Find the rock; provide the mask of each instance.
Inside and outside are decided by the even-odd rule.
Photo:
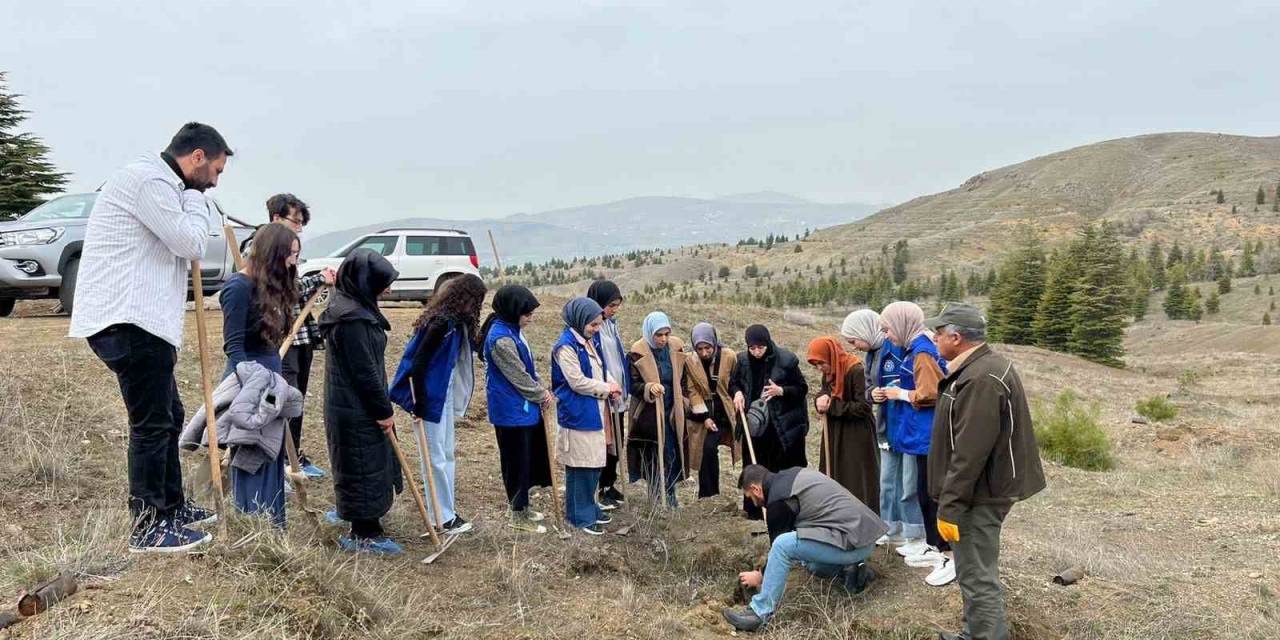
[[[1263,573],[1259,572],[1253,572],[1247,575],[1251,579],[1259,579],[1263,577]]]
[[[816,325],[816,320],[813,315],[804,312],[787,310],[783,313],[783,318],[786,322],[800,326],[809,327]]]
[[[1149,420],[1143,416],[1139,415],[1134,415],[1130,417],[1130,422],[1134,424],[1146,425],[1149,424]]]

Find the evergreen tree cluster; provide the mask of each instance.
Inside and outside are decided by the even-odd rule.
[[[1092,361],[1114,366],[1122,365],[1124,330],[1135,309],[1134,281],[1147,279],[1145,264],[1134,251],[1126,254],[1113,226],[1105,224],[1083,228],[1073,241],[1046,256],[1039,238],[1032,236],[1002,263],[992,294],[988,318],[990,339],[1000,342],[1035,345],[1052,350],[1075,354]]]
[[[18,133],[18,128],[26,119],[27,112],[19,106],[20,94],[9,93],[5,73],[0,71],[0,221],[15,218],[26,213],[44,202],[46,197],[61,192],[67,181],[67,175],[56,170],[48,158],[49,149],[39,138],[29,133]]]

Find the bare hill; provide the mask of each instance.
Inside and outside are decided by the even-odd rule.
[[[1177,241],[1203,246],[1213,242],[1230,254],[1244,240],[1272,239],[1280,235],[1280,214],[1273,210],[1280,173],[1280,137],[1253,137],[1206,133],[1161,133],[1107,141],[1058,152],[978,174],[953,189],[916,198],[853,223],[824,228],[805,240],[798,251],[788,244],[766,251],[756,247],[699,247],[696,258],[731,268],[730,287],[735,279],[749,286],[741,271],[755,263],[761,273],[819,275],[816,268],[878,255],[884,246],[906,239],[913,259],[908,271],[915,277],[932,277],[947,268],[987,270],[1024,234],[1039,233],[1051,244],[1064,240],[1084,223],[1105,220],[1116,223],[1124,236],[1135,241]],[[634,282],[656,283],[672,272],[667,262],[695,257],[692,246],[667,256],[662,267],[626,265],[627,278]],[[1259,186],[1265,190],[1265,204],[1257,205],[1255,199]],[[1211,192],[1222,189],[1223,203]]]

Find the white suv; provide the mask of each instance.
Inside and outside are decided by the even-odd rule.
[[[479,275],[479,262],[472,239],[465,231],[451,229],[415,228],[395,228],[364,235],[327,257],[304,260],[299,266],[299,272],[305,275],[317,273],[326,267],[338,268],[346,256],[355,249],[364,248],[376,250],[389,260],[399,272],[399,277],[392,285],[388,300],[402,300],[425,301],[439,285],[451,278],[466,274]]]

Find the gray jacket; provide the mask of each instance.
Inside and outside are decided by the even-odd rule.
[[[288,419],[302,415],[304,396],[286,382],[282,376],[269,370],[256,362],[248,361],[238,365],[233,375],[227,376],[214,391],[214,403],[220,447],[234,447],[230,466],[255,474],[263,464],[275,460],[280,454]],[[182,448],[192,451],[206,445],[205,436],[207,414],[205,406],[201,406],[182,432],[179,443]]]
[[[873,545],[877,539],[888,532],[888,527],[875,513],[834,480],[815,470],[795,467],[773,474],[765,483],[764,489],[768,511],[768,526],[771,539],[794,529],[797,538],[825,543],[847,551]]]

